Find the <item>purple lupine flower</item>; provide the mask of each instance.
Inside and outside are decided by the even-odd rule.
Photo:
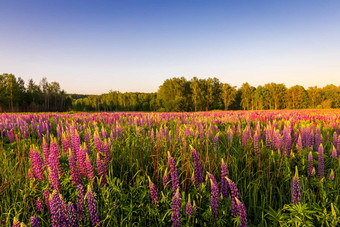
[[[247,217],[246,208],[245,206],[239,199],[235,198],[237,206],[238,216],[240,217],[240,221],[241,221],[240,227],[246,227],[247,225]]]
[[[196,187],[199,188],[201,183],[203,183],[203,178],[202,169],[198,153],[193,147],[191,147],[193,160],[194,160],[194,167],[195,179]]]
[[[168,160],[170,167],[171,175],[172,185],[173,193],[175,194],[178,188],[179,189],[180,187],[178,175],[178,172],[176,164],[176,162],[172,156],[171,157],[170,152],[168,152]]]
[[[84,134],[84,138],[86,145],[88,148],[88,150],[89,154],[93,154],[92,153],[90,145],[91,135],[92,137],[91,131],[88,127]]]
[[[211,208],[214,220],[218,218],[218,200],[219,190],[218,185],[216,179],[213,175],[208,172],[207,173],[210,179],[211,183]]]
[[[59,191],[61,191],[61,188],[59,176],[56,168],[52,166],[48,169],[49,173],[49,181],[52,186],[53,189]]]
[[[190,200],[190,194],[189,197],[188,201],[186,205],[186,215],[190,217],[194,216],[193,215],[193,207]]]
[[[77,185],[77,201],[76,205],[78,217],[78,220],[81,221],[85,218],[85,213],[84,196],[84,189],[82,184],[78,184],[80,185]]]
[[[320,127],[317,127],[315,133],[315,150],[318,149],[318,148],[321,143],[321,131]]]
[[[86,152],[86,160],[85,164],[87,172],[87,176],[88,176],[90,182],[93,182],[94,178],[94,173],[92,164],[90,159],[89,158],[88,154]]]
[[[107,178],[106,180],[107,170],[105,166],[102,162],[100,158],[99,152],[98,154],[97,152],[96,164],[97,168],[98,176],[101,180],[101,182],[100,186],[103,186],[107,184]]]
[[[59,158],[60,156],[59,146],[57,141],[51,137],[50,149],[49,160],[49,166],[51,169],[52,165],[57,171],[59,176],[61,177],[62,175],[62,170]]]
[[[75,159],[75,158],[71,149],[69,147],[69,152],[67,153],[69,153],[68,157],[71,174],[71,176],[72,184],[77,185],[80,183],[80,179],[77,166]]]
[[[69,202],[66,207],[65,209],[66,211],[67,226],[73,227],[77,227],[78,226],[78,222],[76,210],[72,202]]]
[[[236,217],[237,215],[237,209],[236,198],[239,199],[239,194],[238,189],[236,185],[232,180],[227,177],[226,178],[227,182],[228,180],[228,184],[230,189],[232,201],[232,217]]]
[[[91,221],[93,227],[94,226],[98,226],[100,225],[99,221],[100,222],[98,213],[97,208],[96,200],[95,199],[94,194],[90,186],[91,185],[88,185],[87,196],[88,207]]]
[[[167,171],[167,167],[163,176],[163,183],[164,189],[168,189],[169,187],[169,181],[170,181]]]
[[[330,175],[329,176],[329,180],[332,180],[332,182],[335,178],[333,169],[332,168]]]
[[[322,144],[321,143],[319,147],[318,158],[318,175],[319,179],[322,179],[324,176],[324,149]]]
[[[217,133],[216,134],[214,138],[214,143],[215,151],[217,151],[218,147],[219,136],[220,138],[219,132]]]
[[[50,197],[51,218],[51,219],[53,227],[60,227],[67,226],[67,221],[65,215],[62,199],[61,197],[60,199],[60,193],[59,195],[58,191],[54,190]]]
[[[298,170],[296,166],[295,176],[293,177],[292,186],[292,202],[294,205],[297,204],[301,201],[301,193],[300,180],[298,174]]]
[[[227,176],[228,178],[228,169],[226,164],[222,158],[221,165],[221,192],[223,196],[223,199],[226,199],[228,196],[228,183],[226,179]]]
[[[43,211],[43,204],[41,199],[40,198],[39,196],[36,200],[36,207],[37,211],[41,211],[39,212]]]
[[[312,151],[310,151],[308,157],[308,170],[307,168],[308,172],[308,175],[311,176],[312,175],[313,165],[313,158]]]
[[[180,216],[181,196],[179,192],[179,188],[177,188],[173,198],[172,205],[172,226],[175,227],[179,227],[181,225]]]
[[[157,207],[158,205],[158,196],[156,187],[152,181],[151,181],[150,177],[148,177],[149,181],[149,189],[150,191],[152,204],[156,205],[154,206]]]
[[[44,191],[44,197],[46,205],[48,209],[48,213],[50,213],[50,191],[47,187]]]
[[[34,227],[41,227],[41,223],[39,217],[37,216],[33,216],[30,218],[31,226]]]

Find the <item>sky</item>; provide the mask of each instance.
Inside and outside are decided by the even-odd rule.
[[[123,0],[115,1],[93,0],[40,0],[0,0],[0,73],[11,73],[27,81],[31,78],[37,83],[45,76],[49,82],[57,81],[67,93],[96,94],[106,93],[110,90],[144,92],[156,92],[165,79],[182,76],[189,79],[195,76],[199,78],[217,77],[221,82],[240,87],[245,81],[254,86],[263,85],[270,82],[283,83],[288,87],[298,84],[307,88],[315,85],[322,87],[328,84],[340,85],[340,1],[316,0],[222,0]]]

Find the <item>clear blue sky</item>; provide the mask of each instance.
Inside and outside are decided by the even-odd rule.
[[[82,0],[21,0],[0,0],[0,73],[12,73],[26,81],[31,77],[37,82],[43,77],[47,77],[49,81],[57,81],[69,93],[101,94],[110,90],[151,92],[156,91],[166,78],[183,76],[188,79],[195,76],[203,78],[216,76],[222,81],[238,86],[245,82],[255,86],[271,82],[285,83],[288,87],[298,84],[305,86],[333,84],[340,85],[340,1],[312,0],[229,1],[199,0],[126,0],[114,1],[94,0],[90,1]]]

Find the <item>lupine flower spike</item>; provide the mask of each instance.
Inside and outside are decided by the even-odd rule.
[[[295,172],[295,176],[293,177],[292,186],[292,203],[294,204],[298,204],[301,200],[301,195],[300,180],[298,174],[298,170],[296,165]]]
[[[149,186],[151,197],[152,204],[156,205],[154,206],[157,207],[158,205],[158,196],[157,192],[156,187],[154,184],[151,180],[149,176],[148,175],[149,182]]]
[[[175,194],[173,198],[172,207],[172,226],[175,227],[179,227],[181,225],[180,216],[181,195],[180,194],[179,189],[177,189]]]

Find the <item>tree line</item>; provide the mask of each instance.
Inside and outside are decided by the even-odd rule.
[[[306,90],[302,85],[296,85],[288,88],[282,83],[269,83],[255,87],[252,86],[248,83],[244,83],[238,88],[227,83],[220,82],[218,78],[199,79],[194,76],[190,81],[182,77],[168,79],[160,86],[157,94],[158,110],[163,111],[197,111],[220,110],[247,110],[290,109],[323,108],[340,108],[340,86],[330,85],[320,88],[316,86],[310,87]]]
[[[2,74],[0,77],[0,112],[6,112],[29,111],[33,112],[46,111],[154,111],[166,112],[224,110],[253,110],[284,109],[329,108],[340,108],[340,86],[328,85],[322,88],[315,86],[305,89],[303,86],[297,85],[288,88],[282,83],[269,83],[255,87],[248,83],[244,83],[238,88],[227,83],[220,82],[218,78],[214,78],[200,79],[196,77],[188,80],[183,77],[176,77],[165,80],[156,93],[125,92],[113,91],[99,95],[67,94],[60,87],[58,82],[49,83],[45,77],[37,84],[30,78],[26,87],[24,82],[20,77],[16,78],[13,74]]]
[[[12,74],[5,73],[0,76],[0,112],[21,112],[62,111],[70,110],[72,105],[72,99],[66,94],[64,90],[61,90],[60,86],[58,82],[48,82],[46,78],[42,78],[42,80],[37,85],[31,78],[28,82],[26,87],[25,82],[21,77],[17,77]]]

